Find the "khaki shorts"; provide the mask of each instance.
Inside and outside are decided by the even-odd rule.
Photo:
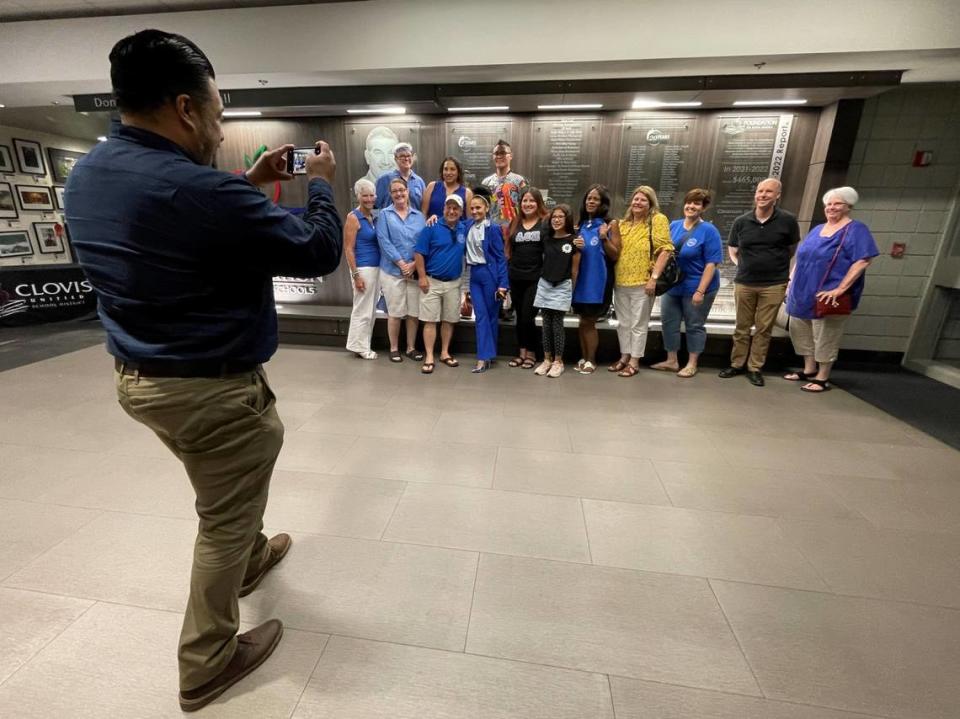
[[[416,280],[391,275],[381,270],[380,275],[380,284],[387,306],[387,315],[392,318],[402,318],[407,316],[418,317],[421,292]]]
[[[441,321],[451,323],[458,323],[460,316],[461,282],[460,278],[453,280],[443,281],[430,277],[429,282],[429,289],[427,293],[421,295],[420,302],[420,320],[426,322],[436,322]]]

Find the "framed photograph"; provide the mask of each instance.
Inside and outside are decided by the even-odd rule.
[[[50,163],[51,171],[54,183],[61,184],[65,183],[76,162],[87,153],[47,147],[47,151]]]
[[[46,171],[40,143],[14,138],[12,140],[15,152],[21,173],[25,174],[40,175],[46,175]]]
[[[17,231],[10,231],[0,232],[0,258],[33,255],[34,251],[29,237],[29,233],[25,230],[19,230]]]
[[[10,147],[5,145],[0,145],[0,173],[11,173],[15,172]]]
[[[64,240],[65,234],[65,229],[63,224],[56,222],[41,222],[33,224],[39,250],[42,254],[56,254],[65,252]]]
[[[14,199],[13,193],[13,189],[9,183],[4,182],[0,182],[0,219],[15,219],[19,216]]]
[[[53,199],[50,188],[43,186],[21,185],[16,185],[15,187],[21,210],[26,211],[54,211]]]
[[[65,188],[62,186],[54,186],[53,188],[56,204],[57,209],[61,210],[65,210],[64,195]]]

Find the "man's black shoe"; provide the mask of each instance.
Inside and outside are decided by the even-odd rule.
[[[743,367],[737,367],[731,366],[724,369],[717,375],[721,378],[729,378],[743,374],[744,374],[745,370]]]
[[[747,371],[746,374],[748,380],[753,386],[761,387],[765,385],[765,382],[761,372],[759,371]]]

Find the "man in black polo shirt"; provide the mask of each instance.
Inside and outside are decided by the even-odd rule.
[[[719,372],[722,379],[745,373],[753,386],[764,386],[764,380],[761,371],[765,362],[777,313],[785,295],[791,259],[800,240],[798,223],[795,216],[777,206],[782,186],[779,180],[768,177],[756,186],[754,211],[742,215],[735,220],[729,233],[728,250],[731,261],[738,267],[735,282],[736,322],[731,355],[731,366]],[[751,342],[751,327],[756,328]]]
[[[245,175],[234,175],[211,168],[221,141],[222,104],[212,66],[202,51],[185,37],[148,29],[117,42],[110,54],[112,84],[122,123],[74,167],[66,186],[67,217],[76,254],[96,292],[109,352],[115,357],[118,398],[125,412],[151,429],[183,463],[194,490],[199,521],[188,599],[179,645],[180,706],[185,712],[202,708],[265,661],[280,641],[283,625],[275,618],[239,636],[238,596],[248,595],[286,554],[292,541],[285,533],[269,539],[261,532],[270,479],[284,433],[262,365],[275,353],[278,341],[272,275],[315,276],[332,272],[341,261],[341,224],[333,203],[334,156],[323,141],[307,161],[308,203],[302,220],[275,206],[256,186],[291,179],[285,170],[286,145],[264,154]]]

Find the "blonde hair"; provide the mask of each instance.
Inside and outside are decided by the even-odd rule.
[[[660,212],[658,200],[655,190],[651,187],[646,185],[641,185],[634,189],[630,197],[623,220],[629,222],[633,222],[632,202],[638,193],[643,193],[647,198],[650,204],[650,208],[648,212],[648,216],[652,217]]]

